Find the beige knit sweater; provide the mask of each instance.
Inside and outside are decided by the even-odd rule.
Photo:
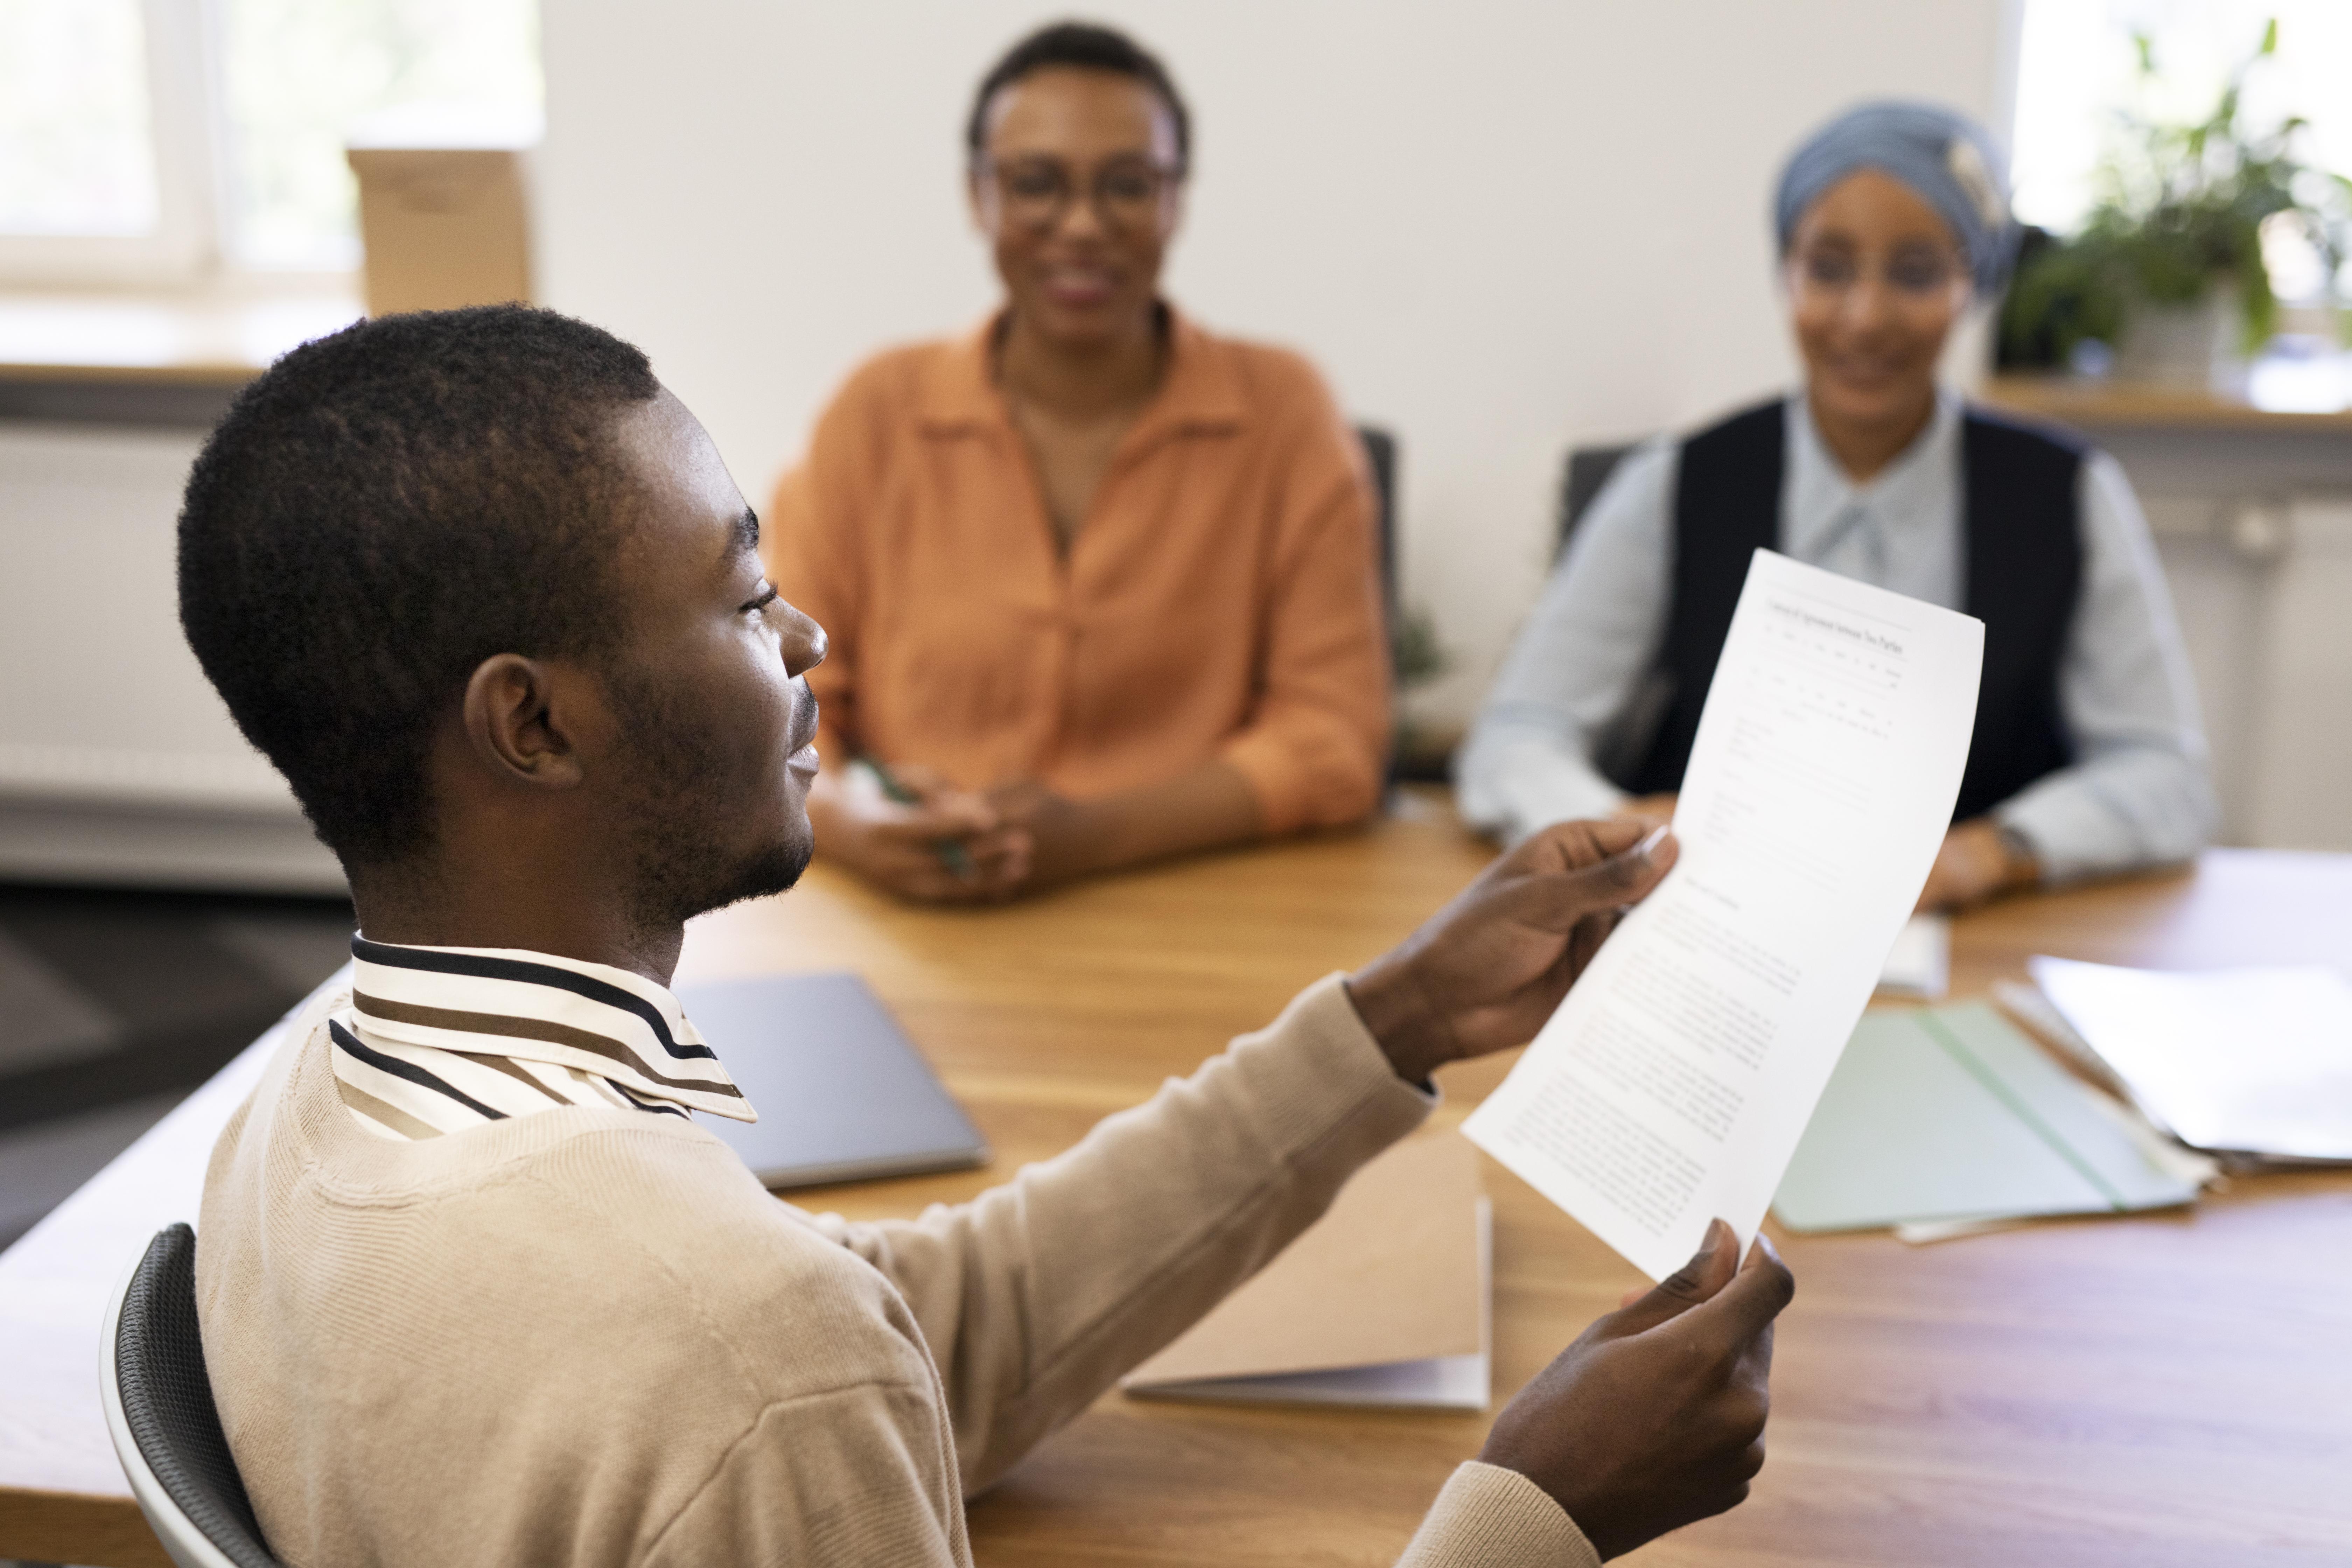
[[[564,1108],[415,1143],[377,1140],[357,1127],[333,1089],[323,1019],[348,997],[320,997],[220,1139],[207,1177],[195,1267],[205,1349],[225,1427],[270,1546],[290,1564],[969,1564],[962,1501],[1188,1325],[1316,1218],[1353,1171],[1422,1120],[1427,1102],[1396,1078],[1333,976],[1305,992],[1275,1024],[973,1203],[877,1226],[809,1215],[767,1194],[723,1142],[679,1119],[617,1110]],[[1598,1564],[1560,1508],[1524,1477],[1473,1462],[1452,1478],[1405,1555],[1409,1564]]]

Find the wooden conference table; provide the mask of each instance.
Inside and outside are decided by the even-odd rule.
[[[1649,1565],[1957,1564],[2344,1564],[2352,1547],[2352,1173],[2244,1176],[2190,1212],[2041,1226],[1912,1249],[1882,1234],[1781,1240],[1801,1288],[1779,1331],[1769,1463],[1745,1507],[1651,1545],[1633,1560]],[[708,917],[692,931],[681,979],[855,967],[893,1007],[992,1142],[989,1171],[828,1190],[805,1200],[872,1217],[961,1198],[1053,1152],[1275,1012],[1303,984],[1381,952],[1456,890],[1486,858],[1431,799],[1366,832],[1197,860],[982,914],[906,909],[816,868],[795,894]],[[1253,1410],[1133,1402],[1112,1393],[970,1510],[982,1564],[1388,1564],[1455,1461],[1476,1451],[1486,1420],[1466,1415]],[[112,1280],[152,1212],[158,1182],[191,1214],[206,1137],[150,1153],[138,1189],[92,1185],[26,1259],[0,1259],[0,1554],[118,1566],[163,1563],[111,1467],[95,1399],[95,1327],[27,1310],[26,1292],[56,1303]],[[2352,858],[2221,851],[2190,873],[2008,902],[1958,922],[1954,992],[1974,995],[2037,952],[2168,967],[2352,957]],[[1496,1215],[1496,1394],[1507,1396],[1639,1279],[1631,1268],[1504,1171],[1486,1167]],[[1447,1069],[1445,1116],[1456,1118],[1502,1075],[1496,1061]]]

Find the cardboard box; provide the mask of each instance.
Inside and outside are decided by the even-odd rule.
[[[361,144],[356,139],[346,153],[360,185],[368,315],[531,300],[532,294],[527,199],[527,147]]]

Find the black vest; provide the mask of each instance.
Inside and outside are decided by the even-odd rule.
[[[2059,702],[2059,671],[2081,588],[2083,558],[2077,497],[2083,448],[2056,433],[2015,424],[1970,408],[1961,426],[1965,610],[1985,623],[1984,660],[1972,743],[1953,819],[1973,818],[2072,761],[2073,748]],[[1779,400],[1732,416],[1682,444],[1675,503],[1671,610],[1657,671],[1666,710],[1643,758],[1621,783],[1636,795],[1678,790],[1754,548],[1780,549],[1786,403]]]

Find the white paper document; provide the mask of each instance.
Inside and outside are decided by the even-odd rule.
[[[2144,1112],[2187,1144],[2204,1149],[2313,1160],[2352,1161],[2352,984],[2337,971],[2316,966],[2233,969],[2201,973],[2159,973],[2035,956],[2030,965],[2035,983]]]
[[[1655,1279],[1681,1267],[1717,1215],[1750,1238],[1929,872],[1952,813],[1970,742],[1983,647],[1979,620],[1757,551],[1706,700],[1675,812],[1682,858],[1657,889],[1622,921],[1503,1085],[1465,1122],[1464,1132]]]

